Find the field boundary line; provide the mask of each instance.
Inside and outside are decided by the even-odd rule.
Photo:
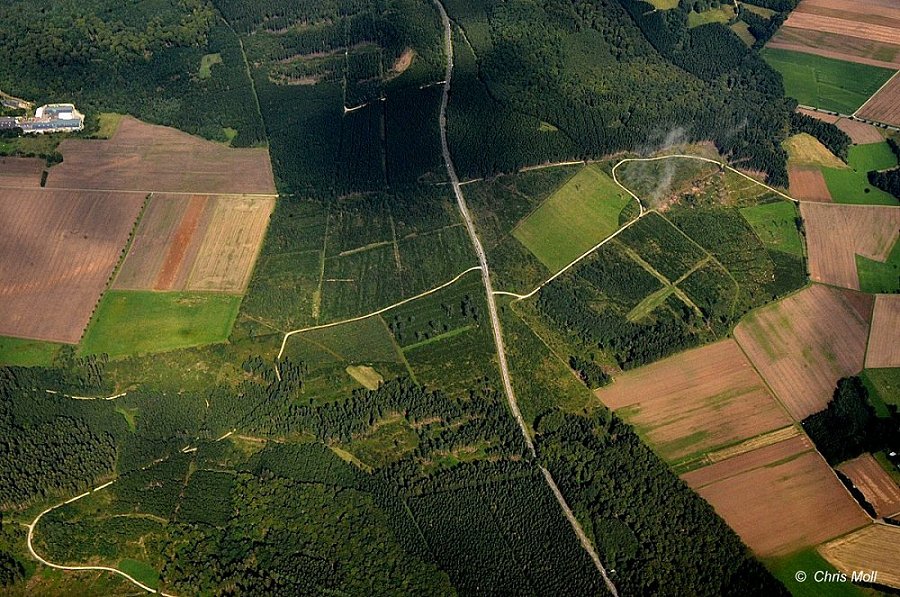
[[[26,546],[31,556],[40,563],[53,569],[73,571],[101,571],[114,573],[124,578],[145,591],[149,593],[162,595],[164,597],[175,597],[175,596],[147,586],[128,574],[116,568],[104,566],[69,566],[53,563],[40,556],[33,547],[33,539],[34,531],[38,523],[43,516],[56,509],[75,502],[83,498],[108,487],[114,483],[115,479],[74,497],[49,507],[38,514],[34,520],[26,526],[28,530],[26,540]]]
[[[293,330],[285,333],[276,361],[280,360],[283,354],[288,338],[293,335],[309,331],[328,328],[337,326],[362,320],[379,315],[387,311],[407,303],[429,295],[453,284],[471,271],[483,269],[480,265],[465,270],[449,281],[411,297],[406,298],[373,312],[347,319]]]
[[[152,194],[158,194],[184,196],[200,195],[211,196],[234,196],[254,199],[259,198],[279,199],[279,193],[275,192],[271,193],[245,193],[235,192],[179,191],[136,189],[79,188],[65,187],[40,187],[38,190],[33,187],[26,187],[19,185],[6,185],[0,184],[0,189],[9,190],[34,191],[36,190],[49,191],[92,193],[141,194],[145,195]]]
[[[862,104],[850,115],[854,118],[857,118],[857,114],[879,93],[897,77],[900,73],[900,69],[895,70],[894,74],[883,84]]]

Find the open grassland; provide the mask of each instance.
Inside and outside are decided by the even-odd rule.
[[[113,286],[122,289],[151,290],[180,290],[242,292],[248,283],[274,204],[274,199],[235,196],[185,195],[162,195],[153,196],[137,231],[133,245]]]
[[[819,548],[820,553],[832,564],[849,576],[855,571],[866,570],[878,570],[877,584],[900,589],[900,558],[896,557],[897,545],[900,545],[900,527],[883,524],[873,524],[852,534],[842,537]]]
[[[212,53],[210,54],[206,54],[202,56],[198,72],[198,77],[201,79],[209,79],[212,75],[212,67],[223,62],[221,53]]]
[[[873,392],[884,404],[892,404],[900,408],[900,368],[894,367],[895,368],[873,369],[866,369],[863,373],[863,378],[871,395]]]
[[[734,6],[725,4],[717,8],[713,8],[699,13],[692,11],[688,14],[688,26],[691,28],[712,23],[726,23],[735,16],[735,11]]]
[[[895,77],[867,102],[858,112],[858,116],[865,118],[882,122],[895,126],[900,126],[900,77],[894,76]]]
[[[860,288],[863,292],[876,293],[888,293],[893,294],[900,293],[900,242],[895,242],[894,246],[886,260],[880,261],[857,255],[856,260]]]
[[[888,474],[879,464],[871,454],[867,453],[852,460],[843,463],[837,467],[840,472],[850,479],[854,486],[860,491],[879,517],[885,517],[900,513],[900,488]]]
[[[782,556],[806,547],[811,547],[864,525],[870,520],[837,479],[822,457],[814,451],[806,436],[797,436],[789,440],[757,449],[685,474],[682,478],[714,507],[717,512],[758,556]]]
[[[204,140],[170,128],[147,124],[130,117],[124,117],[111,140],[66,139],[59,145],[65,161],[51,168],[47,183],[48,187],[64,188],[170,192],[221,193],[251,193],[274,194],[275,188],[269,156],[265,148],[232,149],[222,144]]]
[[[830,110],[845,114],[851,114],[857,109],[892,76],[893,72],[887,69],[868,65],[857,64],[814,55],[766,47],[761,53],[769,65],[782,74],[786,94],[796,99],[802,104]]]
[[[897,205],[898,201],[895,197],[869,184],[867,173],[874,170],[882,170],[891,168],[897,165],[897,158],[885,141],[861,145],[850,146],[848,162],[852,169],[826,167],[822,169],[825,180],[828,186],[830,195],[836,203]]]
[[[656,8],[660,10],[666,10],[674,8],[679,5],[679,0],[650,0],[650,3]]]
[[[866,357],[866,368],[879,368],[900,367],[900,342],[897,337],[900,332],[900,295],[878,295],[876,299]]]
[[[800,209],[806,232],[810,276],[813,280],[852,289],[860,289],[860,279],[857,271],[856,256],[860,255],[869,259],[882,262],[886,260],[898,238],[900,226],[900,209],[884,206],[844,206],[809,203],[803,203]]]
[[[828,187],[821,169],[817,167],[805,167],[789,166],[788,170],[789,184],[789,189],[791,196],[798,200],[806,202],[833,202]]]
[[[813,548],[807,548],[786,556],[768,559],[764,562],[767,568],[781,581],[794,597],[864,597],[869,594],[849,583],[821,583],[802,581],[798,581],[796,574],[801,570],[810,575],[819,570],[837,574],[838,570],[826,560]]]
[[[868,326],[837,290],[818,285],[814,285],[776,304],[765,307],[748,315],[734,330],[734,336],[753,364],[794,418],[800,420],[824,408],[831,399],[837,379],[859,372],[863,366]]]
[[[807,133],[798,133],[786,139],[782,144],[788,154],[790,166],[822,166],[836,168],[847,168],[845,164],[825,147],[818,139]]]
[[[120,195],[115,193],[54,191],[39,189],[28,191],[0,190],[0,280],[0,334],[66,343],[77,343],[126,245],[130,233],[142,207],[143,197],[137,194]]]
[[[762,242],[770,248],[799,257],[803,257],[803,242],[797,227],[797,219],[799,215],[797,208],[793,203],[786,201],[782,201],[744,208],[740,210],[742,214]]]
[[[82,352],[89,354],[106,353],[113,357],[163,351],[224,341],[228,337],[240,304],[240,297],[210,293],[150,292],[114,291],[105,294],[84,337],[81,347]]]
[[[0,188],[4,187],[23,188],[40,188],[41,176],[46,164],[44,160],[37,158],[11,157],[4,157],[0,156]]]
[[[734,340],[729,339],[683,353],[656,363],[619,375],[611,386],[597,390],[596,395],[602,402],[635,427],[639,435],[670,463],[698,459],[702,454],[791,424],[790,418],[776,402]]]
[[[0,365],[31,366],[49,366],[61,347],[58,344],[42,341],[0,336]]]
[[[545,201],[514,228],[511,234],[523,244],[551,271],[555,272],[611,234],[619,227],[619,214],[631,198],[594,164],[585,167]]]

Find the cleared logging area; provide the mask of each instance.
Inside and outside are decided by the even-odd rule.
[[[23,187],[36,188],[40,187],[41,174],[45,166],[45,160],[37,158],[0,157],[0,188],[5,187],[12,187],[19,188]]]
[[[836,382],[842,377],[855,374],[862,369],[866,346],[868,327],[851,304],[847,302],[839,291],[824,286],[814,285],[778,303],[761,309],[747,316],[734,330],[734,336],[751,361],[791,414],[798,421],[824,408],[832,396]]]
[[[97,189],[170,192],[221,193],[250,193],[275,194],[275,186],[267,148],[251,148],[233,149],[221,144],[204,140],[171,128],[148,124],[130,117],[124,117],[111,140],[67,139],[60,143],[59,150],[64,156],[64,162],[50,169],[47,186],[58,188]]]
[[[819,548],[820,553],[832,564],[849,576],[852,572],[862,570],[878,570],[877,583],[900,589],[900,560],[897,556],[897,547],[900,543],[900,527],[878,524],[873,524],[854,533],[836,540]]]
[[[718,513],[758,556],[784,555],[805,547],[812,546],[860,527],[870,520],[844,488],[819,454],[815,452],[805,435],[751,451],[686,474],[681,477],[716,509]]]
[[[138,290],[202,290],[232,292],[242,292],[246,287],[274,205],[274,199],[228,195],[161,195],[153,195],[138,229],[133,245],[114,284],[114,288]]]
[[[878,295],[876,299],[866,359],[866,368],[877,368],[900,367],[900,343],[897,338],[900,333],[900,295]]]
[[[119,195],[114,193],[54,191],[40,189],[32,191],[0,190],[0,286],[0,334],[60,342],[77,343],[118,260],[145,198],[138,194]]]
[[[805,226],[807,239],[810,276],[813,280],[852,289],[860,289],[856,260],[856,254],[878,261],[884,261],[897,239],[900,226],[900,209],[882,206],[841,206],[804,203],[800,207]]]
[[[900,488],[897,484],[875,459],[871,454],[867,453],[852,460],[843,463],[837,468],[841,473],[848,477],[853,484],[863,495],[868,503],[871,504],[878,516],[889,516],[900,513]]]
[[[727,339],[705,347],[685,352],[651,365],[622,374],[612,385],[595,392],[601,401],[635,427],[640,435],[667,461],[673,462],[792,424],[790,418],[775,401],[734,340]]]

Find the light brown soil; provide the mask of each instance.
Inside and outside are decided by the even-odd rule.
[[[613,384],[595,392],[602,402],[636,427],[641,436],[666,460],[671,461],[746,439],[790,424],[791,420],[773,398],[734,340],[727,339],[708,346],[688,351],[656,363],[619,375]]]
[[[798,12],[830,17],[863,23],[885,26],[900,29],[900,11],[876,7],[860,10],[858,5],[846,3],[843,7],[829,6],[807,2],[802,2],[798,8]]]
[[[77,189],[95,189],[168,192],[211,193],[252,193],[271,194],[276,191],[267,149],[263,148],[248,148],[234,149],[218,143],[207,141],[167,127],[147,124],[130,117],[124,117],[113,138],[108,140],[66,139],[58,146],[64,157],[64,162],[51,168],[47,183],[47,187]]]
[[[876,15],[886,17],[893,19],[900,19],[900,6],[897,5],[896,0],[803,0],[797,9],[801,11],[809,11],[815,8],[823,8],[865,15]]]
[[[138,230],[132,249],[125,260],[115,283],[116,288],[170,290],[204,290],[230,292],[242,292],[246,287],[275,202],[271,198],[231,196],[194,196],[155,194]]]
[[[897,548],[900,543],[900,527],[883,524],[873,524],[850,535],[841,538],[819,548],[819,552],[833,565],[849,577],[854,571],[877,571],[877,584],[896,588],[900,588],[900,559],[897,555]]]
[[[818,285],[814,285],[779,302],[749,314],[735,329],[734,336],[753,364],[797,422],[825,407],[831,398],[838,379],[858,373],[863,366],[868,328],[838,290]]]
[[[789,184],[789,191],[792,197],[801,201],[826,202],[830,203],[832,199],[824,177],[820,169],[815,167],[805,167],[793,166],[788,168]]]
[[[5,335],[69,343],[78,342],[125,246],[144,199],[140,194],[121,194],[90,191],[81,192],[38,190],[0,190],[0,294],[0,335]]]
[[[785,22],[787,27],[830,33],[893,45],[900,45],[900,28],[895,28],[887,24],[876,24],[821,15],[800,11],[793,11]]]
[[[896,126],[900,126],[900,76],[894,76],[894,78],[869,100],[858,112],[859,117],[870,119]]]
[[[884,137],[880,131],[874,126],[859,121],[843,118],[837,121],[836,126],[850,136],[852,142],[856,144],[866,144],[884,142]]]
[[[797,51],[842,60],[885,68],[900,68],[900,45],[889,44],[838,34],[791,27],[782,27],[766,45],[770,48]]]
[[[842,118],[835,115],[819,112],[814,110],[810,110],[803,108],[797,108],[797,112],[801,113],[814,118],[821,120],[821,121],[834,124]]]
[[[806,230],[810,276],[814,280],[846,288],[859,289],[859,283],[855,255],[860,255],[880,261],[884,261],[897,238],[900,227],[900,209],[888,206],[868,206],[804,203],[800,209]]]
[[[763,557],[783,555],[808,546],[813,546],[865,525],[870,520],[852,498],[819,454],[809,450],[792,457],[789,453],[791,449],[800,448],[798,438],[759,450],[713,465],[724,477],[699,487],[697,491],[738,534],[754,553]],[[728,464],[737,459],[743,459],[732,469]]]
[[[815,450],[811,440],[804,434],[797,434],[785,440],[761,447],[754,450],[741,453],[731,458],[713,463],[705,467],[681,475],[682,479],[695,490],[707,485],[740,475],[773,462],[778,462],[805,452]]]
[[[415,51],[410,48],[406,48],[391,68],[391,74],[395,76],[403,73],[410,67],[415,56]]]
[[[172,289],[175,281],[184,264],[188,247],[198,230],[200,220],[207,203],[207,196],[195,195],[188,200],[188,205],[169,246],[158,275],[154,284],[154,290],[165,290]]]
[[[30,188],[40,188],[40,183],[41,175],[45,166],[45,161],[38,158],[4,157],[0,157],[0,188],[4,187],[21,188],[25,187]]]
[[[900,367],[900,295],[878,295],[876,299],[866,359],[866,368]]]
[[[856,488],[862,493],[866,500],[874,509],[877,515],[881,517],[889,516],[900,513],[900,488],[887,472],[882,468],[871,454],[866,453],[837,467],[839,471],[848,477]]]

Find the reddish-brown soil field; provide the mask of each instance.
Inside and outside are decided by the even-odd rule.
[[[712,483],[722,481],[731,477],[740,475],[773,462],[778,462],[788,458],[814,449],[812,442],[805,434],[800,434],[786,440],[750,451],[736,456],[681,475],[682,479],[695,490]]]
[[[801,113],[814,118],[833,124],[842,118],[841,117],[834,115],[820,112],[803,108],[797,108],[797,112]]]
[[[275,194],[275,187],[268,152],[265,148],[251,148],[233,149],[221,144],[201,139],[171,128],[147,124],[130,117],[125,117],[111,140],[66,139],[58,146],[64,157],[64,162],[51,168],[46,187],[73,189],[103,189],[145,192],[230,193]]]
[[[884,142],[884,137],[876,127],[859,121],[843,118],[837,121],[836,126],[850,136],[852,142],[856,144],[866,144]]]
[[[859,372],[863,367],[868,327],[838,290],[820,285],[814,285],[779,302],[749,314],[735,329],[734,336],[753,364],[794,418],[798,421],[825,408],[832,395],[838,379]]]
[[[894,28],[890,23],[890,17],[882,17],[882,21],[888,21],[888,24],[882,23],[877,24],[869,22],[863,22],[855,13],[845,13],[840,16],[822,15],[799,10],[791,13],[784,25],[792,28],[809,30],[853,37],[865,40],[894,45],[900,45],[900,28]]]
[[[821,13],[825,10],[853,13],[858,20],[864,20],[868,14],[870,20],[879,17],[885,17],[889,19],[900,20],[900,9],[895,0],[802,0],[797,10],[804,12]]]
[[[848,576],[857,571],[877,571],[877,584],[900,589],[900,558],[897,554],[898,545],[900,545],[900,527],[879,523],[868,526],[850,535],[841,538],[819,548],[820,553],[832,564]]]
[[[845,61],[892,69],[900,68],[900,45],[889,44],[837,34],[783,26],[767,44],[769,48],[797,51]]]
[[[832,199],[824,177],[820,169],[813,167],[807,167],[793,166],[788,168],[789,182],[789,191],[792,197],[801,201],[826,202],[831,202]]]
[[[77,192],[38,190],[0,190],[0,294],[0,335],[4,335],[70,343],[78,342],[125,246],[143,202],[143,197],[136,194],[121,194],[90,191]]]
[[[729,466],[731,459],[711,465],[722,477],[716,481],[711,474],[706,476],[706,483],[696,490],[738,534],[754,553],[764,557],[784,555],[805,547],[816,545],[865,525],[870,520],[849,494],[819,454],[814,451],[806,451],[797,438],[764,448],[735,458],[742,460],[733,468]],[[706,469],[691,473],[695,481]],[[798,449],[792,456],[791,449]]]
[[[813,280],[852,289],[860,289],[855,257],[857,254],[879,261],[884,261],[897,238],[900,227],[900,209],[888,206],[868,206],[804,203],[800,209],[806,230],[810,276]]]
[[[42,173],[45,166],[44,160],[36,158],[4,157],[0,157],[0,187],[26,188],[40,188],[40,182]]]
[[[736,442],[791,424],[791,419],[772,397],[761,379],[734,340],[727,339],[708,346],[692,350],[619,376],[612,385],[597,391],[597,395],[605,405],[614,410],[637,429],[638,433],[665,459],[670,462]]]
[[[204,290],[230,292],[242,292],[246,287],[274,205],[274,199],[255,197],[158,194],[153,196],[139,227],[131,250],[126,258],[114,284],[115,288],[130,289],[181,290]]]
[[[900,512],[900,487],[878,463],[871,454],[866,453],[859,457],[841,464],[837,469],[843,474],[848,477],[856,488],[862,493],[866,500],[874,509],[877,515],[881,517],[890,516]]]
[[[858,116],[896,126],[900,126],[900,76],[895,76],[886,85],[864,104],[858,112]]]
[[[842,289],[841,293],[845,300],[855,311],[862,321],[868,324],[872,322],[873,311],[875,302],[875,296],[858,291],[846,289]]]
[[[875,304],[873,318],[866,359],[866,368],[900,367],[900,295],[878,295]]]

